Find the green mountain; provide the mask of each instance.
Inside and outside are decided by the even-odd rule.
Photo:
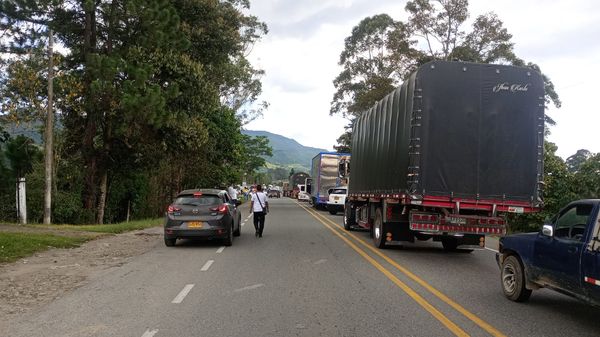
[[[22,135],[32,139],[36,144],[41,145],[43,142],[42,135],[40,131],[43,127],[43,123],[38,121],[30,122],[18,124],[14,123],[2,123],[2,127],[11,137],[15,137],[19,135]]]
[[[260,136],[264,136],[268,138],[273,151],[273,156],[265,158],[268,163],[267,167],[280,167],[289,169],[293,168],[297,171],[301,170],[305,172],[310,172],[310,169],[312,158],[320,152],[326,152],[329,150],[304,146],[292,139],[276,134],[264,131],[259,131],[243,130],[242,133],[253,137]]]

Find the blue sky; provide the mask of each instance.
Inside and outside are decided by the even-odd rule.
[[[292,138],[304,145],[328,149],[332,149],[348,121],[338,116],[329,116],[330,103],[334,93],[333,80],[342,70],[337,64],[344,40],[359,21],[368,16],[385,13],[398,20],[404,20],[408,17],[404,9],[406,1],[377,0],[258,0],[252,2],[251,12],[269,25],[270,33],[253,48],[250,58],[256,66],[266,71],[261,99],[270,102],[270,107],[261,118],[247,125],[247,129],[268,131]],[[595,42],[600,34],[600,3],[593,0],[527,0],[512,0],[494,1],[478,0],[470,2],[470,20],[481,14],[492,12],[497,14],[513,37],[516,55],[539,65],[544,73],[552,79],[563,103],[560,109],[550,107],[546,112],[558,123],[551,130],[550,140],[559,145],[558,153],[563,159],[583,148],[600,153],[600,111],[596,106],[597,82],[600,77],[600,44]]]

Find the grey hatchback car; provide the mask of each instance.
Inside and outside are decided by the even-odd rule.
[[[241,213],[238,208],[239,202],[236,204],[229,196],[226,191],[215,189],[195,189],[181,191],[175,198],[172,204],[167,209],[164,227],[164,237],[165,245],[170,247],[175,245],[177,239],[182,238],[218,238],[223,239],[226,246],[231,246],[233,242],[233,236],[239,236],[241,232]]]

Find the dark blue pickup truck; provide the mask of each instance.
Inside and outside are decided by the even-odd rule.
[[[520,302],[525,301],[530,297],[532,290],[546,287],[574,297],[596,306],[600,306],[600,199],[578,200],[569,204],[543,226],[540,232],[509,235],[500,239],[499,252],[496,256],[501,272],[501,283],[505,296],[511,300]]]

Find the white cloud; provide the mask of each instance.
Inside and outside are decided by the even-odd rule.
[[[248,128],[254,130],[266,130],[292,138],[305,145],[331,149],[347,122],[344,118],[329,116],[330,103],[334,92],[332,82],[341,70],[337,64],[345,39],[357,23],[365,17],[385,12],[396,19],[406,19],[405,2],[390,0],[377,1],[361,0],[259,0],[252,4],[251,12],[269,25],[270,31],[267,37],[256,46],[251,57],[256,65],[266,71],[261,98],[269,102],[270,106],[263,118],[249,124]],[[585,0],[559,1],[545,0],[526,1],[518,0],[490,1],[478,0],[470,2],[471,21],[480,14],[492,11],[497,14],[513,37],[516,54],[527,61],[535,62],[552,79],[563,103],[561,109],[550,108],[548,114],[558,122],[551,130],[550,140],[559,146],[558,154],[565,158],[582,148],[600,153],[600,137],[596,136],[600,123],[600,111],[595,107],[596,79],[600,77],[600,47],[594,42],[600,34],[600,2]]]

